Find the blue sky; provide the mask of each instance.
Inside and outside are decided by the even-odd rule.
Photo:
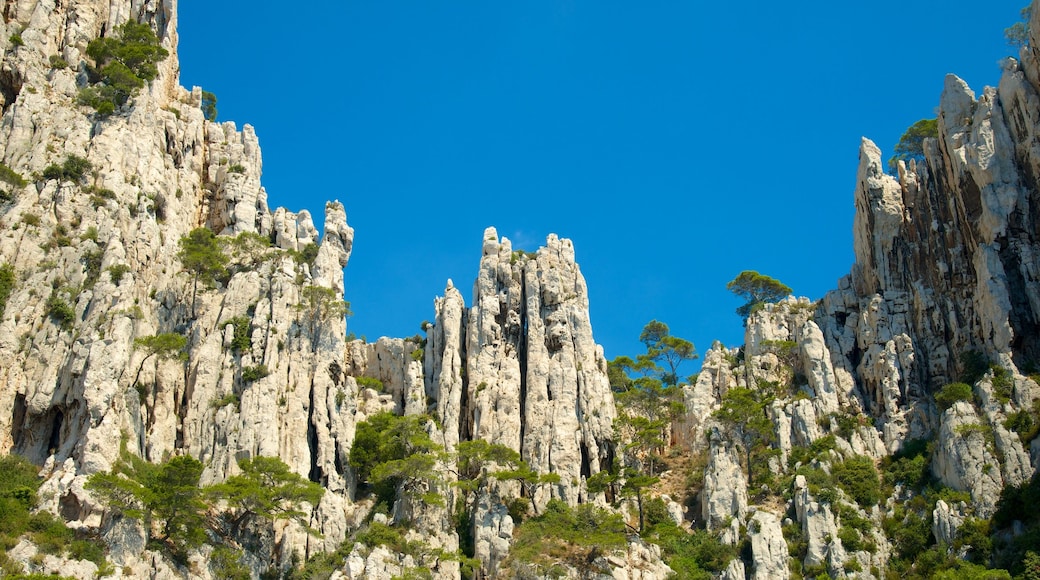
[[[519,249],[535,250],[550,232],[572,239],[588,285],[594,335],[609,357],[640,352],[639,331],[650,319],[660,319],[703,352],[716,338],[731,346],[742,343],[743,327],[734,310],[741,302],[724,288],[741,270],[752,269],[776,277],[804,296],[820,299],[852,266],[853,193],[860,137],[869,136],[888,156],[906,126],[934,114],[946,72],[960,75],[977,91],[999,82],[999,59],[1012,54],[1001,32],[1016,20],[1025,0],[994,0],[984,6],[965,0],[783,3],[574,0],[507,2],[472,1],[314,1],[292,6],[264,0],[180,3],[181,84],[200,86],[218,95],[219,119],[255,126],[264,155],[263,180],[271,205],[310,210],[320,220],[326,199],[342,200],[355,233],[354,253],[346,270],[346,298],[353,304],[349,330],[368,337],[415,335],[450,277],[468,298],[478,267],[484,227],[494,226]]]

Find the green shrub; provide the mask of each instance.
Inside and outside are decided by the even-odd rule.
[[[944,411],[952,406],[959,401],[973,401],[973,396],[972,387],[966,383],[960,382],[955,382],[942,387],[939,392],[935,393],[935,400],[940,409]]]
[[[201,108],[205,118],[209,121],[215,121],[217,117],[217,98],[214,93],[206,91],[202,91]]]
[[[46,167],[42,174],[43,178],[49,180],[58,180],[78,182],[82,180],[86,173],[93,168],[93,164],[84,158],[69,153],[61,165],[53,164]]]
[[[28,182],[18,173],[9,167],[3,164],[0,164],[0,180],[12,186],[19,188],[24,187]]]
[[[21,214],[21,222],[29,226],[39,226],[41,223],[41,218],[36,214],[26,212]]]
[[[527,519],[516,529],[513,544],[507,562],[530,564],[543,569],[563,561],[578,567],[581,572],[589,573],[595,560],[590,556],[622,548],[626,542],[626,528],[621,516],[591,504],[584,504],[571,508],[561,500],[551,499],[541,515]]]
[[[62,328],[68,330],[75,319],[75,310],[56,292],[52,292],[47,301],[46,306],[49,316],[59,323]]]
[[[80,103],[91,106],[102,116],[111,114],[148,82],[156,78],[158,71],[156,64],[168,56],[168,52],[160,46],[159,40],[148,24],[141,24],[129,21],[116,29],[116,36],[93,39],[87,46],[87,55],[94,59],[97,68],[91,70],[93,78],[102,84],[81,89],[79,96]]]
[[[900,484],[909,489],[919,491],[927,484],[930,477],[929,458],[929,441],[922,439],[917,439],[905,442],[901,450],[895,454],[882,460],[883,478],[886,485],[893,486]]]
[[[0,318],[2,318],[6,308],[7,303],[15,287],[17,279],[14,268],[8,263],[4,263],[0,265]]]
[[[376,378],[364,376],[354,378],[359,387],[364,388],[369,388],[381,393],[384,391],[384,385],[382,381]]]
[[[242,316],[230,318],[223,325],[224,329],[229,325],[233,326],[232,350],[238,354],[249,351],[252,347],[251,332],[250,333],[252,319]]]
[[[20,47],[24,46],[24,41],[20,33],[17,32],[10,35],[9,40],[12,45],[16,47]]]
[[[994,364],[991,368],[993,375],[991,383],[994,395],[1000,402],[1005,404],[1009,402],[1013,393],[1014,383],[1012,373],[1006,369]]]
[[[266,365],[261,364],[257,365],[243,367],[241,374],[242,381],[245,383],[250,383],[261,379],[269,375],[270,371]]]
[[[213,550],[210,559],[209,567],[215,578],[219,578],[225,580],[251,580],[251,575],[248,567],[243,564],[240,559],[240,554],[234,550],[226,546],[221,546]]]
[[[1040,434],[1040,398],[1034,401],[1032,411],[1022,410],[1011,413],[1003,423],[1004,427],[1017,433],[1023,444],[1028,444]],[[2,302],[0,302],[0,314],[2,314]],[[2,300],[2,294],[0,294],[0,300]]]
[[[232,173],[236,173],[240,174],[245,173],[246,169],[242,164],[236,164],[238,163],[230,165],[227,172]]]
[[[220,409],[232,405],[236,406],[236,411],[240,406],[240,400],[238,395],[234,393],[230,393],[222,397],[211,401],[210,406],[213,408]]]
[[[124,275],[130,272],[130,267],[124,264],[116,264],[109,267],[108,270],[110,278],[113,284],[119,286]]]
[[[56,54],[49,57],[49,63],[52,68],[57,69],[63,69],[68,68],[69,64],[59,55]]]
[[[863,507],[875,506],[882,498],[879,478],[872,459],[865,456],[854,456],[832,467],[832,473],[841,489]]]
[[[961,354],[959,358],[962,368],[960,379],[961,382],[973,385],[981,379],[990,367],[990,363],[985,354],[979,351],[969,351]]]

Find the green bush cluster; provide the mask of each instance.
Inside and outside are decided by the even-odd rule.
[[[91,41],[87,47],[87,55],[95,60],[96,68],[91,70],[91,80],[98,84],[80,89],[79,103],[93,107],[101,116],[110,115],[148,82],[155,79],[158,73],[156,64],[168,56],[168,52],[160,46],[159,40],[149,25],[129,21],[116,29],[116,36],[99,38]]]
[[[184,562],[189,552],[205,543],[232,547],[245,521],[260,523],[280,519],[300,520],[306,515],[299,507],[305,503],[316,506],[324,492],[322,488],[294,473],[277,457],[258,457],[238,461],[242,472],[217,485],[202,487],[199,482],[204,465],[189,455],[176,456],[158,464],[150,463],[129,453],[124,443],[120,459],[110,472],[95,473],[88,480],[86,486],[100,502],[124,517],[142,520],[151,548],[165,551],[178,562]],[[236,574],[239,570],[234,561],[223,557],[217,565]],[[228,506],[225,511],[217,511],[220,505]]]
[[[514,540],[506,565],[513,567],[523,563],[545,572],[561,562],[575,567],[585,575],[595,570],[595,555],[621,548],[626,544],[626,526],[620,515],[588,503],[572,508],[560,500],[554,499],[549,501],[543,514],[525,520],[515,531]]]
[[[222,326],[226,328],[229,325],[233,327],[233,336],[231,346],[234,353],[239,354],[250,351],[252,347],[251,326],[252,322],[250,318],[243,316],[237,316],[226,321]]]
[[[944,385],[934,396],[937,405],[944,411],[952,406],[959,401],[966,401],[971,402],[973,399],[973,391],[970,385],[963,382],[957,382]]]
[[[27,185],[27,181],[18,173],[4,164],[0,163],[0,181],[17,188],[21,188]]]
[[[1006,404],[1010,401],[1013,393],[1014,382],[1012,373],[1002,367],[994,364],[991,368],[993,375],[991,383],[994,396],[1002,403]]]
[[[0,265],[0,317],[1,319],[6,309],[7,303],[15,287],[17,280],[13,266],[6,262]]]
[[[46,167],[42,173],[43,178],[49,180],[60,180],[65,181],[80,182],[93,167],[92,163],[86,159],[69,153],[61,164],[52,164]]]
[[[103,570],[108,568],[104,552],[103,544],[86,532],[78,532],[68,528],[62,521],[48,512],[31,513],[37,502],[37,492],[42,481],[38,476],[38,468],[20,456],[14,455],[0,456],[0,550],[0,577],[17,578],[22,574],[21,565],[7,557],[5,553],[16,545],[20,537],[27,534],[42,554],[64,555],[74,559],[92,561]]]
[[[270,372],[267,366],[262,364],[247,366],[242,368],[241,375],[242,383],[249,383],[254,382],[263,378],[269,376]]]
[[[55,290],[51,294],[47,300],[46,307],[48,315],[58,323],[62,328],[66,330],[70,329],[76,315],[73,307],[63,298],[59,292]]]
[[[880,482],[877,471],[871,458],[864,456],[854,456],[832,467],[832,474],[840,487],[846,494],[862,506],[868,508],[877,504],[882,498]]]
[[[905,442],[899,452],[882,460],[883,481],[890,489],[896,485],[901,485],[910,490],[921,491],[925,485],[929,483],[930,477],[929,459],[930,455],[930,441],[923,439],[918,439]]]
[[[382,381],[374,377],[360,376],[355,378],[357,385],[362,388],[370,388],[380,393],[384,392],[384,385]]]

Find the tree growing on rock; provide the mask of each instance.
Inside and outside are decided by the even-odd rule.
[[[225,271],[228,261],[215,234],[207,228],[201,227],[193,230],[186,236],[179,240],[180,249],[178,256],[184,268],[192,274],[193,279],[191,309],[191,317],[196,317],[196,306],[197,288],[200,281],[204,283],[212,283]]]
[[[207,495],[211,498],[225,501],[237,514],[232,520],[232,529],[236,534],[244,522],[251,518],[265,519],[272,522],[279,519],[294,520],[304,525],[308,513],[300,509],[303,504],[317,505],[323,496],[324,488],[291,471],[287,465],[277,457],[258,456],[250,459],[239,460],[238,465],[243,470],[241,474],[229,477],[225,482],[206,488]]]
[[[912,160],[923,161],[924,157],[923,143],[926,138],[938,138],[938,128],[937,119],[932,119],[921,119],[909,127],[900,138],[894,149],[894,154],[888,162],[890,172],[895,175],[898,161],[908,162]]]
[[[1029,35],[1028,24],[1031,17],[1031,5],[1027,5],[1020,10],[1021,20],[1004,30],[1004,35],[1011,47],[1020,48],[1029,45]]]
[[[769,276],[761,274],[756,271],[747,270],[742,272],[727,284],[727,288],[736,295],[746,300],[745,304],[736,309],[736,313],[746,321],[749,316],[767,302],[775,302],[791,294],[791,288],[779,281]]]
[[[96,68],[91,69],[92,82],[97,82],[96,86],[85,87],[80,91],[79,102],[91,106],[102,116],[111,114],[149,81],[154,80],[158,74],[157,63],[168,56],[168,51],[160,46],[159,39],[148,24],[128,21],[115,29],[115,36],[94,39],[87,44],[86,54],[95,61]]]
[[[744,454],[749,486],[753,483],[754,462],[770,448],[776,437],[773,422],[765,415],[770,399],[768,395],[764,396],[750,389],[742,387],[735,387],[728,390],[722,399],[720,408],[713,413],[713,417],[719,420],[727,430],[740,444]]]
[[[187,338],[179,334],[173,333],[163,333],[161,334],[141,337],[134,339],[134,346],[146,352],[138,367],[132,387],[137,387],[145,362],[155,355],[157,365],[159,360],[178,358],[187,359],[187,354],[184,350],[187,343]]]

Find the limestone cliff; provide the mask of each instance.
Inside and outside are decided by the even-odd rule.
[[[615,432],[616,408],[604,352],[593,340],[587,290],[570,241],[552,235],[534,252],[521,251],[491,228],[484,232],[471,306],[449,280],[421,337],[347,341],[342,313],[343,276],[354,242],[342,203],[327,203],[321,235],[309,212],[268,208],[258,139],[251,126],[211,122],[202,114],[202,90],[179,87],[175,1],[0,1],[0,162],[19,179],[0,172],[0,262],[13,269],[14,283],[0,320],[0,409],[0,451],[23,455],[43,468],[42,509],[102,536],[119,575],[139,577],[215,577],[206,545],[185,566],[148,547],[143,526],[110,513],[84,486],[89,476],[112,468],[124,440],[130,452],[155,463],[186,454],[203,462],[202,483],[217,483],[239,473],[238,460],[271,455],[326,490],[319,505],[304,505],[313,534],[297,523],[263,522],[237,540],[251,574],[287,574],[298,558],[341,550],[337,578],[387,578],[421,570],[434,578],[458,579],[468,567],[479,577],[527,573],[510,558],[521,519],[555,506],[609,506],[630,516],[636,508],[588,483],[599,473],[638,463]],[[1007,59],[999,85],[977,95],[951,75],[941,96],[938,138],[926,141],[924,159],[885,175],[879,148],[864,139],[855,183],[854,266],[818,303],[792,297],[754,310],[747,321],[744,346],[709,348],[696,381],[683,387],[685,415],[672,426],[668,450],[694,485],[665,490],[680,474],[661,473],[662,484],[647,491],[683,529],[702,528],[734,552],[711,571],[721,578],[781,578],[812,571],[855,577],[877,576],[906,553],[893,529],[926,521],[935,539],[957,544],[965,524],[994,516],[1004,489],[1030,481],[1040,460],[1040,440],[1021,427],[1027,418],[1039,421],[1040,386],[1026,375],[1040,358],[1040,237],[1038,225],[1040,158],[1040,57],[1025,48],[1021,60]],[[429,477],[408,493],[400,484],[382,511],[349,460],[358,425],[386,411],[399,416],[429,416],[423,427],[438,449]],[[77,98],[90,76],[86,45],[130,20],[148,24],[168,52],[152,82],[111,115],[100,115]],[[555,572],[576,578],[580,569],[615,578],[665,578],[670,572],[661,549],[633,533],[618,547],[562,560]],[[534,473],[554,476],[542,485],[481,473],[461,475],[455,451],[479,439],[512,450]],[[217,234],[229,262],[219,275],[200,283],[180,257],[182,239],[198,227]],[[714,414],[736,388],[751,391],[770,427],[758,441],[743,439]],[[885,498],[849,484],[905,459],[934,479],[939,499],[931,501],[918,480],[886,481]],[[12,557],[32,568],[90,578],[93,564],[37,556],[27,539],[11,550]],[[404,530],[402,549],[343,542],[373,522]],[[161,334],[185,337],[184,356],[160,356],[140,340]],[[940,406],[935,394],[961,378],[970,382],[968,397]],[[80,157],[90,168],[74,175],[59,168]],[[684,509],[662,492],[696,495]],[[1040,20],[1033,21],[1033,47],[1040,38]]]

